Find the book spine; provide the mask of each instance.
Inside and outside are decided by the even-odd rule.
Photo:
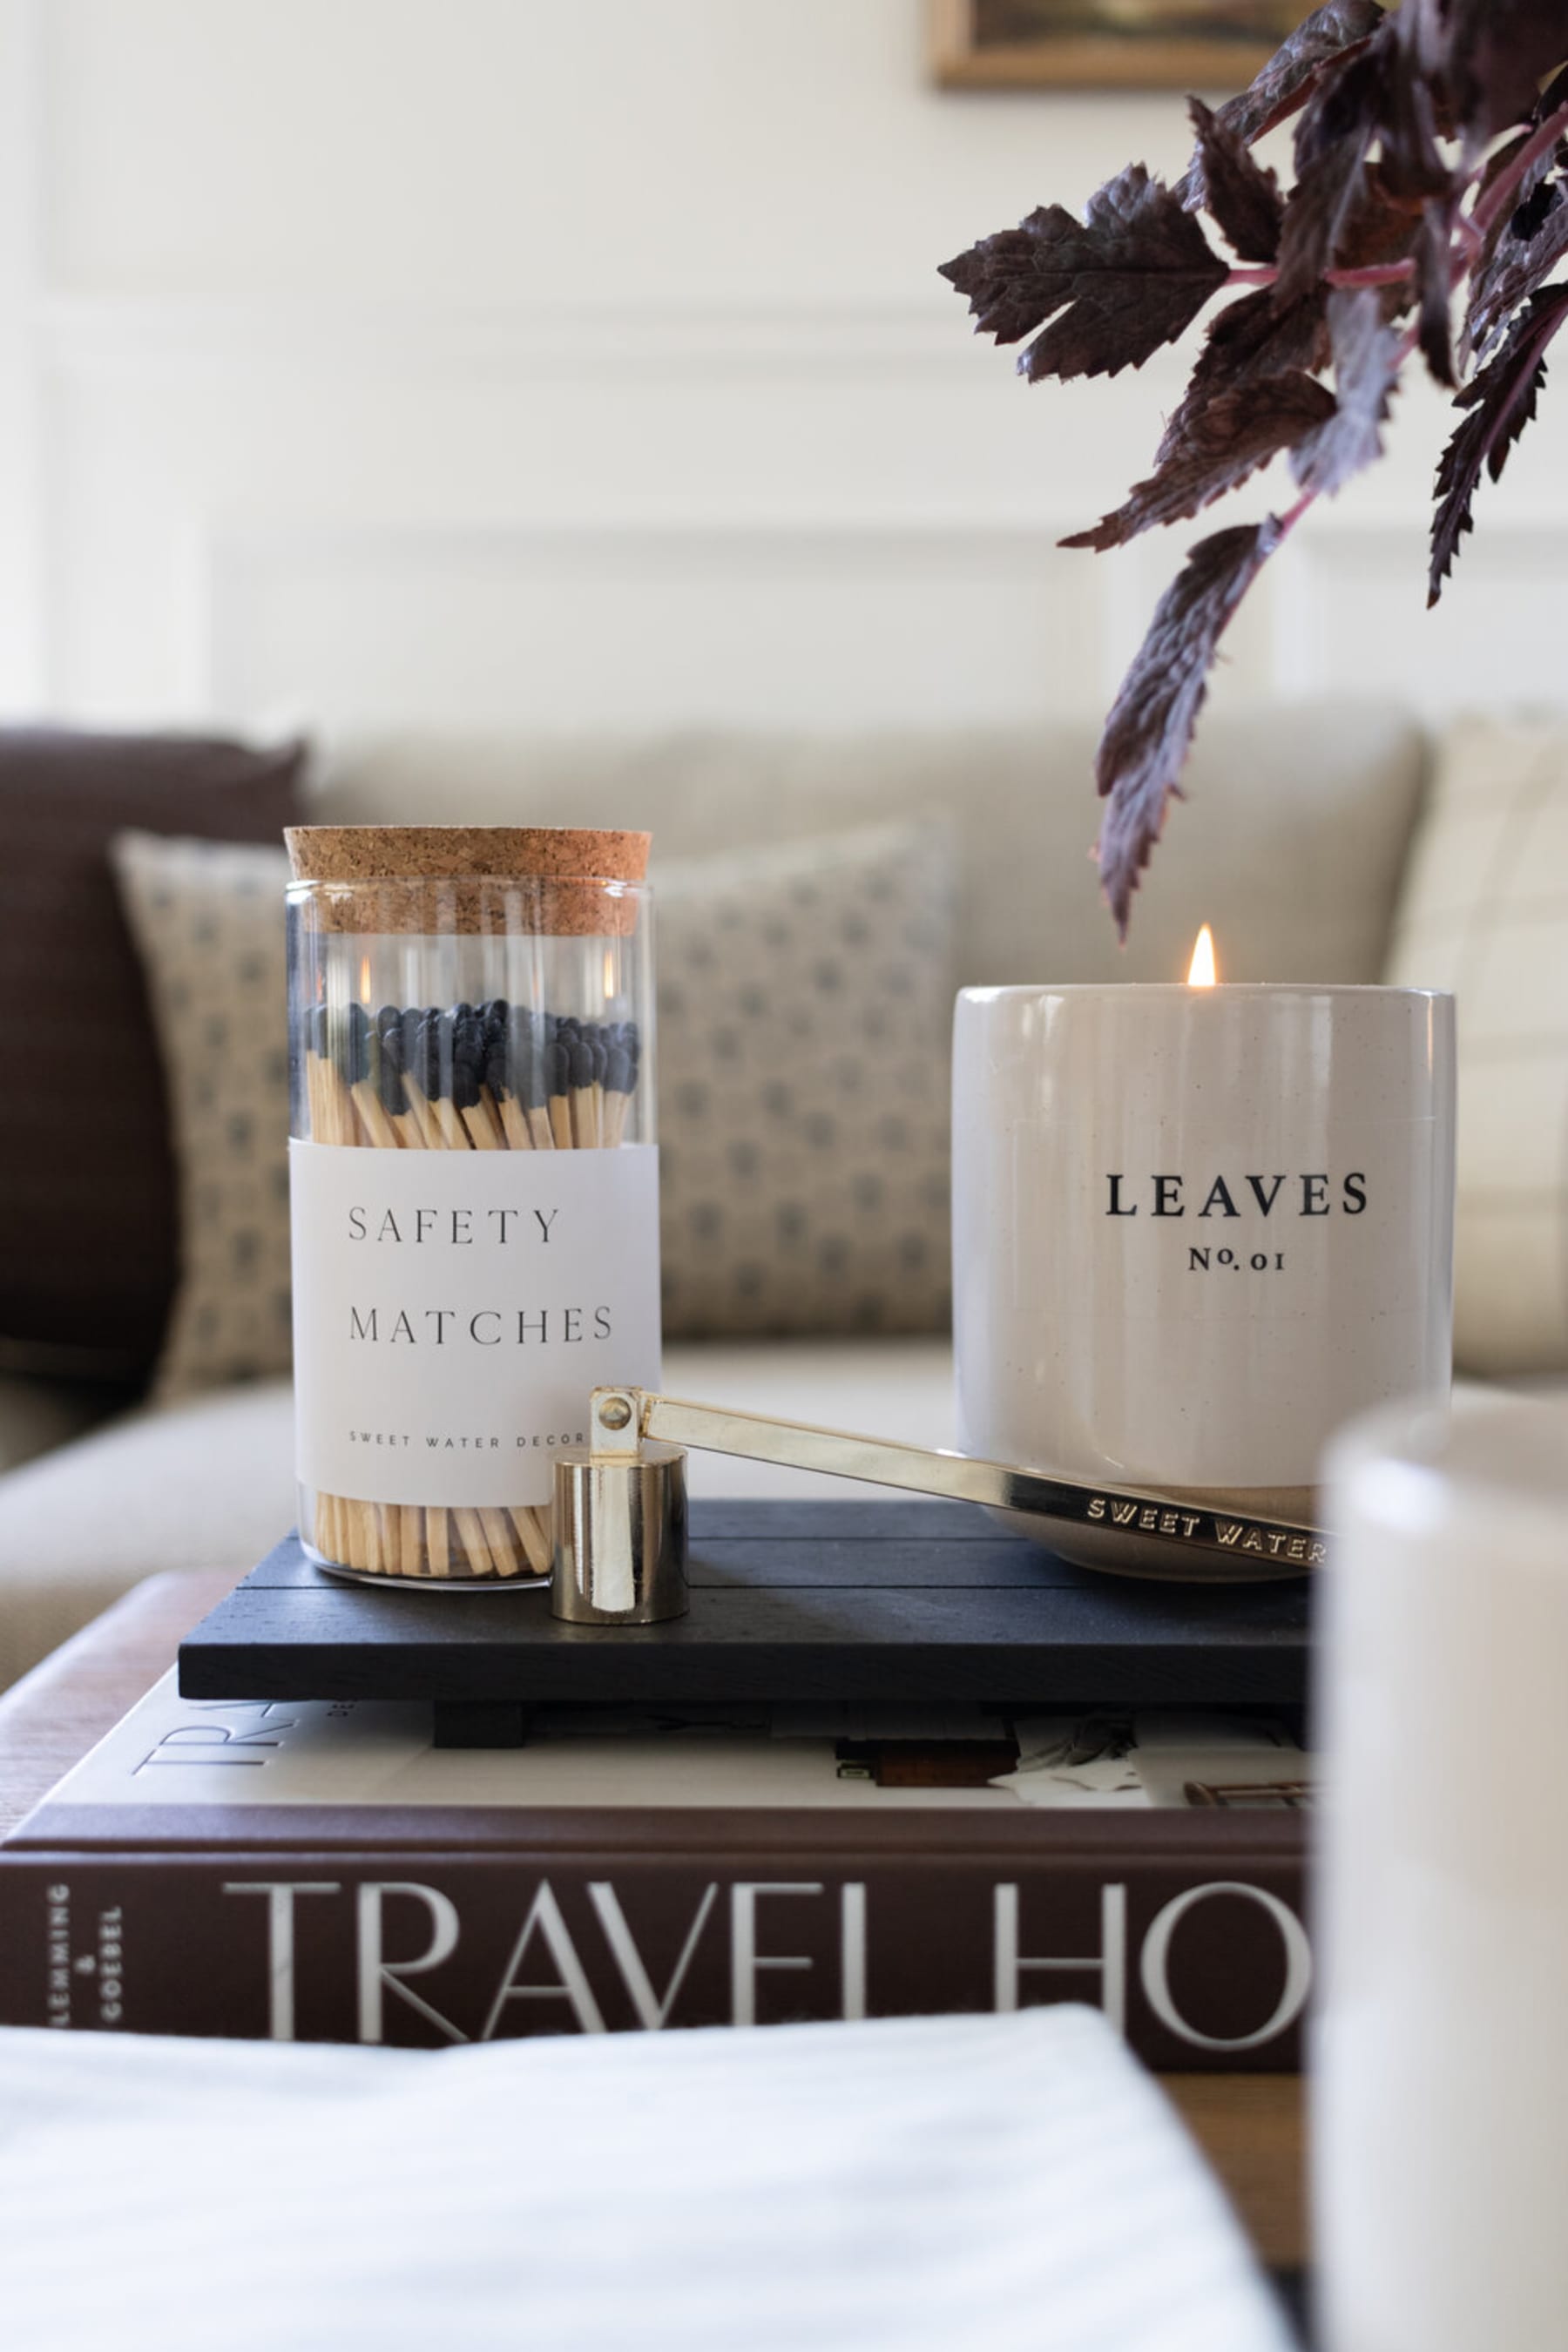
[[[1099,2004],[1148,2064],[1163,2071],[1296,2071],[1310,1968],[1298,1861],[1058,1854],[1044,1868],[1000,1857],[834,1856],[821,1864],[764,1854],[644,1856],[256,1852],[0,1856],[0,2023],[83,2030],[436,2047],[535,2034],[1001,2011],[1066,1999]]]

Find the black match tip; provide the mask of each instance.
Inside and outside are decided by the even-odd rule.
[[[401,1049],[401,1029],[388,1033],[381,1041],[381,1051],[375,1061],[375,1077],[378,1095],[384,1108],[395,1118],[405,1111],[408,1106],[403,1085],[403,1066]]]
[[[424,1093],[432,1102],[443,1093],[444,1025],[439,1013],[431,1007],[419,1015],[416,1051],[410,1063]]]
[[[405,1078],[433,1101],[446,1095],[460,1110],[476,1107],[486,1087],[496,1100],[516,1099],[531,1110],[545,1108],[551,1097],[595,1085],[628,1095],[637,1085],[641,1046],[639,1028],[634,1021],[593,1022],[495,997],[476,1006],[464,1000],[447,1008],[383,1004],[373,1010],[355,1001],[340,1007],[312,1004],[304,1020],[307,1050],[332,1063],[348,1086],[369,1078],[387,1113],[398,1117],[410,1107]]]
[[[503,1036],[490,1043],[487,1051],[484,1066],[484,1079],[498,1102],[508,1098],[513,1091],[510,1068],[510,1059],[506,1043]]]
[[[342,1027],[338,1034],[338,1051],[335,1057],[346,1083],[353,1086],[370,1074],[373,1030],[369,1013],[362,1004],[354,1001],[347,1006]]]

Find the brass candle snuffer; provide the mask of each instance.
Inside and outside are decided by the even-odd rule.
[[[554,1616],[577,1625],[645,1625],[680,1616],[688,1608],[685,1451],[695,1448],[988,1507],[1033,1519],[1043,1541],[1075,1529],[1119,1530],[1170,1553],[1169,1575],[1194,1580],[1255,1580],[1306,1572],[1324,1560],[1327,1540],[1320,1528],[1227,1512],[1196,1500],[1075,1481],[1037,1470],[672,1398],[648,1390],[608,1387],[592,1392],[589,1444],[563,1449],[555,1462],[552,1606]]]

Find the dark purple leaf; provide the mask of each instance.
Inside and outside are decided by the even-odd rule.
[[[1515,180],[1512,192],[1515,207],[1523,205],[1562,159],[1562,142],[1541,148],[1521,175],[1515,177],[1519,164],[1538,131],[1568,104],[1568,66],[1542,92],[1528,123],[1499,147],[1487,161],[1478,184],[1478,201],[1487,200],[1499,181],[1506,177]]]
[[[1207,208],[1242,262],[1270,264],[1278,253],[1284,205],[1275,173],[1258,163],[1239,133],[1226,128],[1200,99],[1189,100],[1189,111],[1195,130],[1205,189]]]
[[[1219,640],[1243,597],[1281,538],[1279,523],[1272,517],[1259,524],[1224,530],[1198,543],[1162,602],[1109,718],[1097,759],[1099,790],[1108,800],[1098,846],[1101,883],[1121,934],[1126,936],[1132,894],[1162,830],[1169,797],[1177,792]]]
[[[1468,179],[1458,173],[1438,142],[1438,100],[1432,78],[1423,69],[1425,25],[1419,6],[1405,5],[1391,24],[1383,39],[1390,45],[1394,64],[1388,78],[1388,100],[1383,126],[1383,173],[1391,194],[1417,205],[1435,198],[1458,200]]]
[[[1415,251],[1416,289],[1418,299],[1418,344],[1434,381],[1449,389],[1455,385],[1452,330],[1453,285],[1452,244],[1457,205],[1450,201],[1430,203],[1426,209]]]
[[[1290,468],[1302,489],[1328,496],[1382,454],[1381,426],[1386,418],[1401,361],[1401,337],[1384,321],[1382,301],[1374,289],[1337,290],[1330,297],[1328,311],[1335,374],[1334,413],[1295,448]]]
[[[1279,250],[1279,273],[1275,299],[1282,306],[1302,298],[1332,265],[1343,236],[1367,199],[1365,167],[1386,110],[1390,44],[1379,38],[1323,78],[1297,130],[1298,184],[1288,199]]]
[[[1563,191],[1562,183],[1533,178],[1528,194],[1522,194],[1512,214],[1507,218],[1507,230],[1518,240],[1528,243],[1537,236],[1561,201]],[[1555,161],[1560,163],[1566,151],[1560,142],[1555,153]],[[1553,160],[1550,157],[1544,160],[1549,169]]]
[[[1484,198],[1499,180],[1517,163],[1530,142],[1531,132],[1521,130],[1497,150],[1487,162],[1478,184],[1478,198]],[[1517,194],[1521,202],[1551,167],[1551,155],[1542,156],[1521,181]]]
[[[1337,247],[1357,200],[1372,133],[1357,142],[1345,141],[1303,170],[1289,200],[1282,238],[1277,299],[1285,304],[1299,301],[1332,265]]]
[[[1309,16],[1286,41],[1246,91],[1230,100],[1219,110],[1218,120],[1226,131],[1250,144],[1299,110],[1308,100],[1326,68],[1365,42],[1376,31],[1386,12],[1373,0],[1331,0]],[[1202,205],[1207,201],[1201,154],[1195,158],[1181,188],[1190,204]]]
[[[1560,0],[1428,0],[1424,12],[1422,53],[1450,94],[1456,115],[1472,149],[1482,146],[1500,131],[1534,118],[1542,80],[1568,59],[1568,10]]]
[[[1154,475],[1136,486],[1125,504],[1092,529],[1061,541],[1063,547],[1105,551],[1148,530],[1194,515],[1244,482],[1278,455],[1325,428],[1337,414],[1334,396],[1310,376],[1295,371],[1215,394],[1193,408],[1184,438],[1173,448],[1168,432]]]
[[[1537,186],[1510,219],[1502,222],[1473,275],[1462,346],[1468,356],[1485,359],[1498,341],[1513,312],[1541,286],[1568,253],[1568,200],[1560,183],[1549,182]]]
[[[1459,341],[1462,358],[1485,357],[1506,324],[1510,313],[1548,273],[1545,268],[1530,273],[1511,299],[1498,299],[1495,280],[1526,257],[1510,249],[1518,245],[1529,246],[1542,231],[1564,192],[1552,179],[1568,159],[1568,143],[1561,139],[1541,147],[1521,173],[1518,166],[1534,142],[1534,134],[1568,102],[1567,68],[1541,94],[1531,124],[1504,142],[1489,158],[1480,176],[1477,193],[1477,207],[1487,205],[1500,180],[1510,182],[1511,200],[1492,218],[1470,272],[1471,294]]]
[[[1015,342],[1037,330],[1067,299],[1060,290],[1050,235],[1062,208],[1039,206],[1015,229],[994,233],[939,268],[939,272],[969,299],[969,310],[977,321],[975,332],[993,335],[999,345]]]
[[[1331,349],[1326,323],[1326,289],[1320,287],[1302,301],[1283,311],[1276,308],[1272,290],[1266,288],[1234,299],[1215,315],[1193,372],[1188,392],[1172,417],[1155,460],[1161,466],[1191,436],[1194,419],[1216,394],[1264,383],[1270,378],[1300,370],[1314,373],[1328,365]]]
[[[1391,202],[1418,209],[1418,226],[1412,247],[1413,288],[1417,311],[1416,340],[1433,380],[1448,389],[1456,383],[1453,355],[1453,242],[1461,205],[1469,187],[1469,173],[1452,163],[1438,138],[1439,101],[1434,80],[1422,70],[1423,26],[1419,6],[1402,9],[1390,29],[1394,67],[1388,76],[1377,177]]]
[[[1498,356],[1458,395],[1456,405],[1469,412],[1456,432],[1441,461],[1436,484],[1439,502],[1434,522],[1428,603],[1436,604],[1466,534],[1472,530],[1471,507],[1484,471],[1495,481],[1500,478],[1513,446],[1535,415],[1538,396],[1546,376],[1545,352],[1568,314],[1568,286],[1554,286],[1536,292],[1516,320]]]
[[[980,331],[994,334],[999,343],[1012,342],[1055,319],[1018,362],[1030,380],[1109,373],[1143,363],[1159,347],[1178,338],[1229,273],[1195,221],[1171,190],[1139,165],[1131,165],[1092,197],[1083,222],[1058,205],[1037,208],[1015,230],[990,236],[941,269],[969,300]]]
[[[1343,270],[1380,267],[1411,259],[1422,225],[1423,205],[1392,194],[1380,164],[1374,162],[1367,166],[1333,252],[1335,267]]]

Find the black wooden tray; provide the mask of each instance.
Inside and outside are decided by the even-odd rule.
[[[541,1705],[754,1701],[932,1704],[963,1701],[1025,1706],[1303,1706],[1306,1695],[1310,1584],[1304,1580],[1237,1586],[1147,1582],[1086,1571],[999,1528],[974,1507],[934,1501],[696,1502],[693,1506],[689,1613],[653,1628],[583,1628],[555,1621],[545,1591],[379,1591],[331,1578],[310,1563],[293,1537],[279,1546],[187,1638],[178,1654],[181,1694],[193,1698],[430,1699],[442,1744],[510,1744],[525,1736],[527,1708]]]

